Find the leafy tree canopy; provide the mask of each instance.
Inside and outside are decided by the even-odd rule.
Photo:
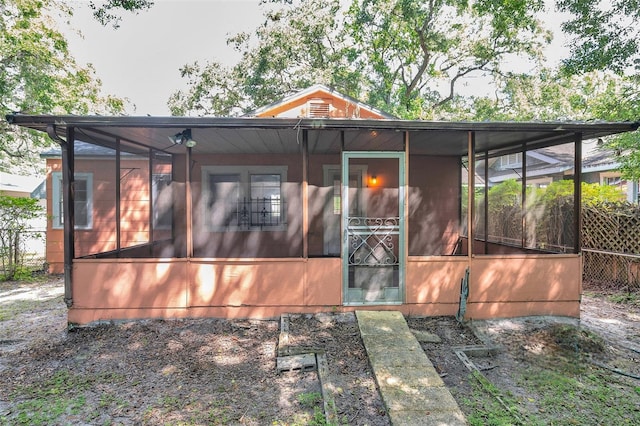
[[[37,163],[37,154],[42,148],[51,144],[50,140],[45,136],[9,125],[4,119],[5,114],[16,112],[39,114],[48,113],[72,113],[76,114],[121,112],[124,106],[121,99],[100,96],[100,81],[96,79],[92,68],[79,66],[68,51],[67,42],[50,17],[53,10],[66,14],[71,14],[71,10],[55,0],[0,0],[0,12],[2,16],[0,23],[0,112],[2,116],[0,123],[0,163],[3,170],[23,168]]]
[[[414,0],[355,0],[347,10],[341,9],[341,1],[335,0],[263,0],[265,21],[254,34],[242,33],[229,38],[227,42],[242,54],[241,60],[234,67],[226,67],[218,62],[185,65],[180,72],[188,79],[189,90],[173,94],[169,103],[173,115],[228,115],[236,107],[245,112],[277,100],[292,91],[317,83],[327,84],[347,94],[405,118],[434,117],[433,110],[448,105],[456,99],[460,78],[472,75],[496,77],[502,72],[500,63],[508,55],[520,55],[536,60],[541,58],[541,49],[551,38],[536,19],[536,13],[542,9],[543,2],[485,0],[473,2],[462,0],[440,0],[427,2]]]
[[[153,6],[154,1],[148,0],[106,0],[97,4],[93,1],[90,1],[89,6],[94,11],[93,15],[96,20],[105,26],[110,24],[115,29],[119,28],[122,18],[118,11],[125,11],[138,14],[141,11],[147,10]]]
[[[638,41],[640,37],[640,3],[636,0],[613,0],[609,1],[595,0],[557,0],[558,10],[571,13],[572,18],[562,24],[563,31],[574,36],[571,46],[571,56],[564,61],[565,69],[570,73],[578,73],[596,70],[608,70],[621,74],[631,70],[636,73],[640,72],[640,54],[638,50]]]

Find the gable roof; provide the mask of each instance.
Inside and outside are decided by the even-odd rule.
[[[396,119],[397,117],[368,105],[321,84],[317,84],[294,93],[280,100],[257,109],[245,116],[251,117],[314,118],[352,118],[375,119]]]

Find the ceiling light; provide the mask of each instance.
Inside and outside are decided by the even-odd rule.
[[[192,133],[191,129],[186,129],[181,132],[174,134],[176,135],[169,136],[169,140],[174,144],[179,145],[184,145],[190,148],[194,147],[198,143],[192,139]]]

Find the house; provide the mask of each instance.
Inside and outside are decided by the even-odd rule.
[[[581,264],[579,232],[581,140],[636,130],[639,123],[494,123],[409,121],[396,119],[351,103],[346,118],[332,115],[347,98],[332,92],[309,98],[294,95],[249,117],[231,118],[63,116],[8,114],[8,122],[47,133],[61,146],[61,160],[49,161],[51,227],[61,228],[68,321],[79,324],[109,319],[207,317],[271,317],[287,312],[365,309],[394,309],[410,315],[452,315],[459,312],[469,318],[551,315],[580,316]],[[552,146],[573,153],[575,173],[565,173],[574,182],[575,202],[551,221],[538,216],[532,230],[524,204],[519,212],[522,239],[493,240],[478,231],[491,206],[479,208],[482,191],[468,191],[479,181],[487,182],[488,164],[516,153],[541,155]],[[526,165],[521,172],[523,180],[545,178],[538,173],[531,177]],[[469,287],[468,297],[461,304],[461,284]],[[561,239],[556,239],[557,229],[571,230]]]
[[[622,179],[619,169],[620,165],[615,158],[614,153],[609,150],[598,150],[584,159],[583,164],[583,181],[589,183],[598,183],[602,185],[614,186],[620,189],[626,196],[627,203],[640,203],[639,182]]]
[[[534,151],[526,152],[526,165],[530,178],[527,185],[539,187],[546,187],[553,181],[565,179],[573,173],[573,154],[572,150],[567,151],[568,146],[557,146]],[[635,203],[640,202],[638,190],[638,182],[628,181],[621,178],[620,165],[616,159],[614,153],[609,150],[599,150],[594,152],[587,153],[582,160],[582,181],[588,183],[595,183],[617,187],[625,194],[628,202]],[[503,157],[491,159],[489,163],[489,182],[490,186],[503,182],[509,179],[521,180],[521,170],[523,166],[523,154],[518,152]],[[537,175],[542,177],[536,180]]]
[[[26,224],[27,228],[20,233],[21,242],[20,247],[23,265],[40,271],[46,263],[45,260],[45,243],[44,238],[46,227],[46,217],[42,214],[28,220]],[[44,212],[46,201],[42,190],[44,177],[36,175],[32,176],[18,175],[4,172],[0,172],[0,195],[4,196],[20,198],[32,198],[37,199],[40,206]],[[0,223],[1,229],[5,223]]]
[[[0,194],[13,197],[30,197],[32,193],[43,181],[43,177],[18,175],[4,172],[0,172]]]

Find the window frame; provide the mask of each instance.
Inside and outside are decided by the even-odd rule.
[[[52,229],[64,229],[63,218],[63,212],[61,206],[62,196],[63,198],[62,189],[62,172],[52,172]],[[82,225],[74,224],[74,229],[79,230],[89,230],[93,229],[93,218],[94,214],[93,209],[93,173],[89,172],[78,172],[74,174],[74,181],[85,180],[87,187],[87,198],[86,202],[87,212],[87,225]]]
[[[522,168],[523,164],[523,159],[524,157],[521,151],[509,154],[502,155],[499,157],[499,164],[500,162],[499,169],[502,170]],[[515,154],[515,161],[511,161],[511,156]]]
[[[201,198],[202,210],[206,229],[213,232],[226,231],[256,231],[265,232],[286,230],[288,225],[286,204],[283,189],[283,184],[287,182],[287,176],[288,166],[280,165],[226,165],[220,166],[208,165],[201,168],[202,174],[202,194]],[[238,199],[251,198],[251,175],[280,175],[280,198],[281,202],[280,217],[281,219],[279,225],[262,226],[224,225],[219,226],[211,223],[210,198],[211,190],[209,184],[211,175],[228,175],[234,174],[239,176],[238,189]]]
[[[158,213],[158,194],[162,191],[158,191],[157,185],[157,181],[168,182],[168,185],[172,199],[172,192],[173,190],[171,185],[173,177],[172,178],[172,173],[152,173],[152,182],[151,182],[153,202],[152,209],[152,214],[153,216],[152,221],[153,229],[160,230],[168,230],[172,229],[173,223],[173,201],[168,213],[170,220],[169,224],[159,224],[160,215]]]

